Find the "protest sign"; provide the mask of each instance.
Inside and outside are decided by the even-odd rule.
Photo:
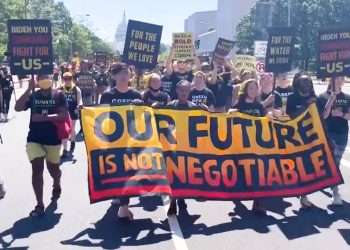
[[[219,38],[214,51],[214,57],[219,58],[224,58],[230,53],[233,48],[236,42],[228,40],[221,38]]]
[[[90,197],[92,202],[119,196],[131,196],[169,193],[168,182],[171,186],[171,195],[175,198],[200,198],[221,200],[242,199],[251,199],[276,196],[284,197],[302,195],[342,183],[341,175],[335,164],[322,122],[315,104],[313,104],[294,119],[284,123],[238,113],[229,115],[211,113],[201,110],[185,110],[155,109],[139,106],[122,106],[87,108],[82,111],[83,128],[86,139],[88,156]]]
[[[255,41],[254,44],[254,57],[257,58],[265,58],[266,56],[267,47],[268,43],[267,41]]]
[[[98,64],[102,64],[106,65],[107,61],[107,53],[101,52],[95,52],[95,63]]]
[[[319,40],[318,59],[317,76],[320,78],[332,77],[341,76],[350,76],[350,28],[340,28],[339,29],[327,30],[323,30],[319,31]]]
[[[53,74],[53,60],[52,41],[51,24],[49,20],[33,19],[24,20],[20,19],[11,19],[7,21],[9,41],[8,42],[8,50],[10,54],[10,63],[11,73],[16,75]]]
[[[269,36],[267,49],[265,63],[265,71],[268,72],[278,73],[291,71],[292,61],[294,51],[295,37],[295,29],[288,27],[275,27],[273,28],[269,28]]]
[[[175,47],[174,59],[179,61],[180,60],[192,60],[194,52],[193,49],[194,44],[193,43],[193,34],[188,32],[185,32],[181,33],[173,33],[173,44]]]
[[[246,55],[238,55],[236,56],[235,67],[239,70],[243,70],[256,71],[256,60],[254,56]]]
[[[123,62],[128,64],[133,65],[138,69],[152,69],[156,67],[160,48],[160,43],[162,31],[163,27],[162,26],[131,20],[129,20],[126,37],[123,56]]]

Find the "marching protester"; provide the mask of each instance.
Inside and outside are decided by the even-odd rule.
[[[57,88],[58,87],[58,83],[60,74],[60,70],[61,71],[59,66],[55,64],[54,65],[53,80],[54,88]]]
[[[101,66],[100,64],[100,69],[99,71],[95,73],[94,77],[96,82],[96,86],[97,86],[95,90],[95,98],[94,98],[96,103],[99,103],[100,96],[106,91],[109,85],[108,81],[109,75],[109,74],[105,65],[103,63]]]
[[[7,69],[6,67],[2,67],[1,69],[0,67],[0,89],[2,96],[2,101],[0,107],[0,122],[8,122],[8,115],[10,106],[11,98],[14,88],[12,77],[9,73],[8,75]]]
[[[75,128],[76,122],[79,118],[79,114],[78,109],[83,106],[81,90],[76,85],[73,81],[73,77],[71,73],[67,72],[63,74],[63,86],[59,89],[62,91],[66,98],[68,103],[68,109],[71,120],[71,125],[72,129],[71,134],[69,139],[70,143],[70,147],[68,151],[68,139],[63,140],[63,151],[62,158],[66,158],[70,155],[68,154],[73,154],[75,149],[75,145],[76,133]]]
[[[147,81],[148,89],[143,92],[142,95],[142,99],[145,104],[153,107],[164,106],[171,101],[169,95],[161,90],[161,78],[158,74],[154,73],[153,73],[148,77]]]
[[[259,117],[264,117],[266,114],[263,105],[258,101],[259,93],[259,87],[257,82],[253,79],[249,79],[244,82],[240,85],[240,89],[238,95],[239,96],[238,101],[233,107],[233,108],[228,111],[228,113],[233,113],[238,112],[249,115]],[[266,210],[261,204],[259,200],[254,200],[252,210],[256,213],[262,214],[266,214]]]
[[[191,83],[186,80],[182,80],[177,83],[176,90],[178,98],[174,100],[167,104],[167,107],[171,107],[172,108],[182,110],[182,109],[186,110],[188,109],[197,107],[198,106],[194,103],[188,100],[189,98],[190,93],[191,89]],[[187,208],[187,204],[185,203],[184,199],[177,199],[171,198],[171,200],[169,208],[167,212],[168,216],[177,214],[177,206],[178,206],[180,210],[185,209]]]
[[[273,88],[273,78],[272,74],[268,73],[264,73],[260,75],[259,83],[260,91],[259,98],[265,110],[265,113],[271,112],[275,116],[273,117],[278,117],[282,115],[282,99],[281,97],[276,91],[272,92]]]
[[[100,104],[107,104],[111,105],[115,104],[124,105],[128,105],[134,103],[138,103],[142,102],[142,97],[140,93],[132,88],[129,87],[129,83],[131,75],[129,68],[129,66],[123,63],[120,63],[113,66],[111,70],[111,78],[115,83],[115,87],[103,93],[101,97]],[[118,213],[118,217],[122,219],[128,219],[133,220],[133,213],[129,210],[129,206],[130,198],[126,197],[120,197],[120,205]],[[115,199],[113,203],[118,203]]]
[[[319,96],[318,99],[322,108],[324,107],[324,116],[328,133],[330,137],[333,142],[333,152],[336,165],[340,169],[341,160],[346,148],[348,141],[349,130],[350,110],[350,95],[344,93],[342,90],[345,81],[345,77],[336,77],[328,86],[327,91]],[[332,204],[335,205],[341,205],[343,204],[339,190],[338,185],[332,188],[333,193]]]
[[[283,116],[286,112],[287,99],[289,95],[293,94],[293,89],[289,82],[288,77],[288,73],[286,72],[284,73],[278,73],[277,76],[277,85],[275,89],[276,92],[281,96],[282,100],[282,110]]]
[[[306,71],[301,71],[295,75],[293,81],[292,85],[293,89],[293,94],[289,95],[287,99],[286,114],[290,116],[291,118],[295,116],[299,110],[301,110],[309,105],[314,102],[316,102],[316,97],[315,92],[313,87],[313,83],[311,78]],[[308,196],[304,195],[300,197],[300,201],[302,208],[307,209],[311,208],[314,205],[309,201]]]
[[[44,161],[46,161],[47,168],[53,180],[52,200],[57,200],[61,194],[61,171],[59,167],[60,159],[60,152],[62,141],[59,137],[59,133],[62,128],[60,124],[69,118],[67,99],[61,92],[52,89],[53,83],[49,75],[37,76],[37,84],[40,89],[35,91],[32,96],[32,91],[35,87],[35,80],[31,79],[27,89],[17,102],[14,109],[18,112],[24,111],[31,109],[30,121],[26,149],[29,160],[32,166],[32,185],[36,196],[37,204],[34,209],[30,212],[30,216],[36,217],[44,215],[45,210],[43,196],[43,184]]]
[[[198,71],[194,73],[194,80],[193,78],[194,87],[191,91],[189,95],[189,100],[196,104],[198,106],[200,106],[205,105],[208,109],[208,110],[212,112],[214,111],[215,99],[213,92],[207,88],[206,87],[206,76],[203,72],[199,71]]]

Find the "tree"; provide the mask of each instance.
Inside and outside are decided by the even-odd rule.
[[[336,27],[349,25],[350,21],[350,5],[348,4],[348,0],[291,0],[291,26],[296,28],[297,32],[297,39],[298,47],[296,59],[299,63],[301,68],[308,70],[309,68],[313,68],[316,56],[317,40],[317,33],[320,28]],[[237,45],[242,48],[251,46],[255,40],[261,39],[261,34],[256,30],[254,6],[247,16],[243,17],[237,27]],[[276,26],[287,26],[288,20],[288,0],[271,0],[274,4],[273,19],[273,24]]]

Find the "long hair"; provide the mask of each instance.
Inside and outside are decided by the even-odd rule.
[[[249,84],[254,83],[259,89],[259,86],[256,80],[254,79],[249,79],[242,83],[241,87],[240,88],[238,102],[237,104],[240,104],[245,103],[245,100],[248,96],[248,88]],[[254,102],[258,102],[258,97],[256,97],[254,101]]]
[[[292,86],[294,93],[297,93],[295,94],[299,95],[300,77],[302,76],[306,76],[310,79],[311,83],[311,88],[310,95],[314,97],[316,96],[313,85],[313,82],[310,76],[307,71],[301,71],[296,74],[295,75],[293,79]]]

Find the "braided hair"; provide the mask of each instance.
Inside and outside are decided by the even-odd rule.
[[[300,78],[300,77],[305,76],[307,76],[310,80],[311,84],[311,88],[310,95],[314,97],[316,96],[314,89],[312,80],[310,76],[307,71],[301,71],[297,73],[296,73],[293,79],[292,85],[294,93],[299,94]]]

